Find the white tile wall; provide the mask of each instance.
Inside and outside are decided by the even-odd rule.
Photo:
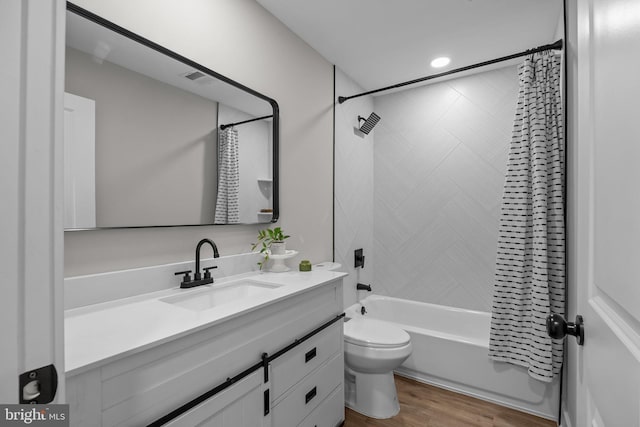
[[[358,114],[367,118],[373,110],[373,100],[371,96],[354,99],[342,104],[336,103],[335,132],[335,221],[334,245],[336,262],[342,264],[342,270],[350,274],[344,280],[344,307],[354,304],[357,299],[365,296],[365,291],[356,292],[357,282],[368,284],[372,282],[374,269],[373,232],[374,205],[373,198],[374,193],[373,164],[374,141],[378,126],[366,136],[353,131],[358,127]],[[336,70],[336,96],[347,96],[364,91],[340,70]],[[354,249],[363,248],[365,257],[365,268],[354,269]]]
[[[513,66],[374,98],[373,109],[382,117],[375,130],[375,145],[373,159],[373,258],[369,252],[368,267],[374,270],[373,287],[377,293],[458,307],[489,311],[496,249],[498,216],[508,149],[518,89],[517,68]],[[336,130],[336,254],[348,258],[350,247],[369,225],[370,218],[362,212],[370,205],[366,195],[369,164],[360,151],[363,142],[347,132],[347,121],[368,113],[353,100],[338,109],[336,122],[343,121]]]

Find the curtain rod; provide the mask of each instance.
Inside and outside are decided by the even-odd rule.
[[[550,44],[544,45],[518,53],[486,61],[463,67],[428,76],[381,88],[346,97],[342,96],[338,97],[338,102],[341,104],[350,99],[398,88],[429,80],[485,66],[513,59],[531,54],[548,50],[557,50],[563,48],[563,41],[562,39]]]
[[[273,115],[267,115],[269,116],[264,116],[256,118],[238,122],[227,124],[220,125],[220,129],[223,130],[226,128],[231,127],[237,125],[248,123],[273,117]]]

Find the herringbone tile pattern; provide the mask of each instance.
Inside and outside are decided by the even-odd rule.
[[[382,118],[375,131],[373,202],[374,287],[378,293],[414,300],[485,311],[489,311],[496,249],[498,218],[508,149],[518,88],[516,67],[508,67],[374,98],[374,109]],[[356,195],[348,194],[342,199],[351,203],[347,211],[361,205]],[[355,219],[351,218],[351,223],[343,226],[353,230]]]

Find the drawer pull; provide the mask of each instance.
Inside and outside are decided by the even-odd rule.
[[[308,351],[305,355],[305,363],[307,363],[311,360],[316,357],[317,353],[316,348],[315,346],[312,350]]]
[[[305,404],[307,404],[316,396],[317,392],[317,388],[315,387],[309,391],[305,396]]]

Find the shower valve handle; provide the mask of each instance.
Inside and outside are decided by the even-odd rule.
[[[354,257],[355,261],[354,264],[354,268],[360,268],[358,267],[364,268],[365,258],[363,254],[363,249],[356,249],[354,252]]]
[[[566,322],[563,316],[559,314],[550,314],[546,320],[546,327],[548,335],[553,339],[562,339],[567,335],[572,335],[576,337],[578,345],[584,345],[584,323],[581,315],[576,315],[576,322]]]

